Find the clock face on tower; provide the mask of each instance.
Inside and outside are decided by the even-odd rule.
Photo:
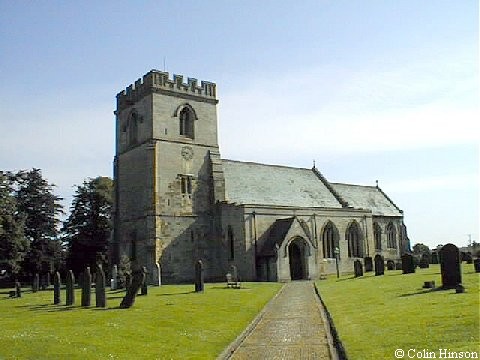
[[[181,153],[182,157],[186,160],[191,160],[193,156],[193,150],[192,148],[188,146],[184,146],[181,151]]]

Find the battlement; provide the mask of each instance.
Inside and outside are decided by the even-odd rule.
[[[124,90],[117,94],[117,112],[125,108],[132,105],[141,98],[153,92],[176,96],[180,96],[197,97],[216,102],[216,84],[211,82],[203,81],[198,86],[198,80],[194,78],[188,78],[185,84],[182,75],[173,75],[173,79],[169,79],[169,73],[156,70],[152,70],[139,79],[135,83],[130,85]]]

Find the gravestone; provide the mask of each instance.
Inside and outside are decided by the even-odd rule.
[[[118,274],[118,268],[116,264],[112,267],[111,281],[110,284],[111,290],[115,290],[117,289],[117,285],[118,279],[117,280]]]
[[[450,243],[445,245],[440,249],[439,254],[441,270],[442,284],[442,288],[448,289],[451,288],[455,288],[462,283],[460,264],[460,254],[458,248],[453,244]]]
[[[373,271],[373,262],[372,257],[366,257],[364,258],[365,272],[369,272]]]
[[[405,254],[401,256],[402,262],[402,270],[403,274],[415,273],[415,268],[414,259],[412,255],[410,254]]]
[[[475,270],[476,273],[480,273],[480,258],[478,258],[473,261]]]
[[[106,307],[106,288],[105,290],[106,284],[105,275],[101,264],[97,264],[96,270],[95,287],[96,303],[96,307]]]
[[[158,280],[156,285],[160,286],[162,285],[161,280],[161,267],[159,263],[154,264],[156,265],[157,280]]]
[[[59,272],[58,271],[54,273],[54,304],[56,305],[61,303],[61,280]]]
[[[395,270],[402,270],[402,263],[400,262],[396,262],[395,265]]]
[[[90,267],[86,267],[85,271],[83,272],[82,281],[82,289],[81,306],[85,307],[89,307],[91,304],[91,292],[92,280],[92,276],[90,272]]]
[[[75,301],[75,277],[71,269],[67,272],[66,283],[66,306],[69,306],[74,305]]]
[[[363,267],[361,262],[359,261],[361,260],[355,260],[354,263],[354,275],[355,277],[359,277],[363,276]]]
[[[395,262],[392,260],[387,260],[386,265],[387,266],[387,270],[395,270]]]
[[[33,279],[32,288],[32,292],[34,292],[34,293],[38,291],[40,286],[40,278],[38,273],[35,273]]]
[[[130,285],[127,289],[126,295],[122,300],[120,307],[121,309],[130,308],[134,304],[136,296],[140,288],[145,280],[146,275],[143,267],[133,272],[133,278]]]
[[[422,255],[419,262],[419,267],[423,269],[424,268],[429,268],[429,256],[426,254],[422,254]]]
[[[384,275],[385,268],[384,259],[382,255],[377,254],[374,258],[375,270],[375,276],[380,276]]]
[[[141,295],[148,295],[147,277],[147,275],[146,275],[142,284],[141,289]],[[147,270],[146,267],[143,267],[143,270],[145,274],[147,274]]]
[[[195,292],[203,292],[204,290],[204,272],[203,265],[201,260],[198,260],[196,264],[195,265]]]
[[[21,284],[17,279],[15,282],[15,296],[18,298],[22,297],[21,296]]]

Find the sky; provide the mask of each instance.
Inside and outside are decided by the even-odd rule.
[[[223,158],[308,168],[314,163],[329,181],[369,185],[378,184],[403,211],[411,243],[423,243],[431,247],[450,242],[460,246],[479,240],[479,145],[480,141],[479,80],[479,1],[406,0],[222,1],[18,1],[0,0],[0,170],[40,168],[48,181],[56,185],[55,193],[63,198],[67,212],[76,187],[88,178],[113,175],[115,95],[150,70],[155,69],[217,83],[220,152]]]

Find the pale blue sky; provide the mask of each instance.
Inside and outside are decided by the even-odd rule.
[[[115,94],[153,68],[163,70],[165,57],[167,71],[218,83],[220,144],[223,158],[306,167],[312,167],[312,159],[330,181],[375,185],[377,178],[382,188],[403,209],[412,244],[422,242],[430,246],[450,242],[465,246],[469,234],[478,242],[479,222],[479,140],[478,1],[372,1],[130,1],[36,2],[0,0],[0,170],[40,167],[48,180],[58,185],[58,194],[70,201],[75,186],[88,177],[112,174]]]

